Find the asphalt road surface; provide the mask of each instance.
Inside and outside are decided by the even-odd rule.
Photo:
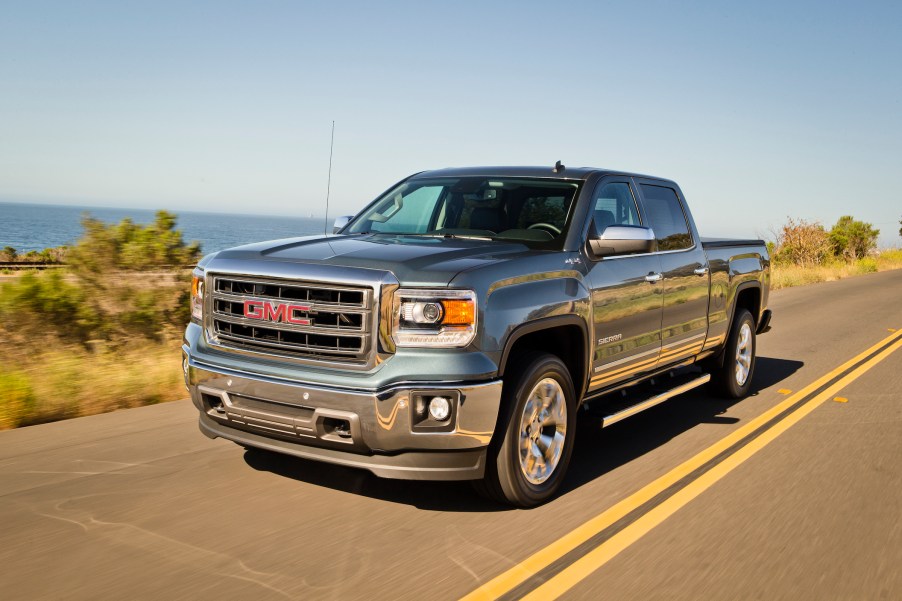
[[[253,451],[199,434],[194,407],[183,401],[0,433],[0,599],[254,599],[457,599],[475,593],[472,598],[664,599],[902,599],[902,349],[902,270],[772,293],[773,330],[760,337],[753,396],[738,402],[717,401],[696,390],[579,441],[563,493],[556,500],[533,510],[513,510],[479,499],[466,483],[421,483],[381,480],[363,472]]]

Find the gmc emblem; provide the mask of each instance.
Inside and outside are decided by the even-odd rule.
[[[305,305],[271,302],[258,300],[246,300],[244,303],[244,318],[288,323],[296,325],[311,325],[311,319],[296,317],[294,313],[299,312],[306,313],[310,311],[310,307]]]

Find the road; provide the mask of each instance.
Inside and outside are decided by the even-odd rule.
[[[558,499],[533,510],[513,510],[478,499],[466,483],[420,483],[380,480],[366,473],[253,451],[200,435],[188,400],[0,433],[0,591],[3,599],[458,599],[475,591],[483,596],[589,599],[902,599],[902,354],[890,341],[843,370],[838,368],[902,329],[902,270],[772,293],[773,330],[759,338],[759,359],[752,396],[740,402],[721,402],[694,391],[579,441],[564,492]],[[717,451],[785,405],[790,407],[768,423],[767,429],[724,453]],[[709,470],[692,467],[710,455]]]

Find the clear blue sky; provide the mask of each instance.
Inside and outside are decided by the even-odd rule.
[[[902,205],[902,2],[626,2],[622,3],[508,2],[41,2],[4,3],[0,25],[0,200],[294,215],[323,214],[331,121],[336,120],[331,216],[355,211],[398,179],[422,169],[479,164],[530,164],[610,167],[670,177],[680,182],[705,235],[764,236],[791,216],[831,223],[848,213],[879,226],[883,245],[897,245]]]

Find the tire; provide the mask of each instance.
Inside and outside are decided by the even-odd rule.
[[[750,393],[756,359],[756,325],[751,313],[746,309],[742,308],[737,310],[732,324],[724,353],[723,365],[712,371],[711,390],[718,396],[730,399],[738,399],[746,397]]]
[[[499,420],[494,439],[489,449],[484,480],[474,482],[477,492],[496,501],[524,508],[536,506],[552,498],[563,482],[575,442],[576,402],[572,380],[568,369],[558,357],[547,353],[531,353],[518,359],[516,364],[520,366],[505,384],[502,401],[505,412]]]

